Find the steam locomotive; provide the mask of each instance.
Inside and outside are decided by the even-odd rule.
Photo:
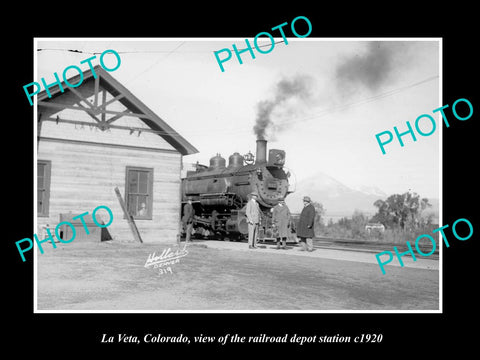
[[[187,172],[186,176],[182,181],[182,211],[185,203],[190,199],[195,210],[195,215],[193,224],[194,236],[218,238],[225,240],[242,240],[248,236],[248,227],[245,212],[248,195],[255,191],[258,195],[258,202],[262,213],[258,241],[274,239],[271,217],[271,208],[293,191],[289,182],[291,174],[284,166],[285,162],[285,150],[271,149],[267,158],[267,141],[259,139],[256,143],[256,155],[249,153],[243,156],[236,152],[229,157],[228,167],[225,159],[218,154],[210,159],[210,166],[196,164],[196,170]]]

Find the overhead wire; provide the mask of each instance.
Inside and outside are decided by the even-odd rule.
[[[297,123],[314,119],[326,116],[335,112],[356,106],[358,106],[373,102],[393,95],[436,79],[440,76],[434,75],[414,83],[397,88],[366,98],[350,103],[330,107],[318,113],[300,118],[289,119],[282,121],[276,121],[274,125],[284,125],[290,123]],[[215,134],[222,134],[226,135],[231,134],[245,134],[253,131],[251,129],[233,130],[230,128],[225,128],[223,129],[217,129]],[[210,130],[200,131],[197,129],[193,129],[189,130],[182,130],[182,134],[193,134],[196,136],[210,136],[212,135]],[[160,135],[169,136],[179,135],[177,131],[154,130],[150,132]],[[95,126],[95,123],[91,124]]]
[[[342,104],[330,107],[316,114],[314,114],[304,117],[291,120],[278,121],[277,124],[282,125],[293,121],[295,122],[306,121],[326,116],[337,111],[342,110],[356,106],[362,105],[378,100],[388,97],[409,89],[431,81],[439,78],[439,75],[434,75],[414,83],[406,85],[402,87],[397,88],[366,98],[350,103],[346,104]]]
[[[75,49],[55,48],[37,48],[37,52],[44,51],[62,51],[76,53],[90,54],[93,55],[102,54],[102,52],[94,51],[88,51]],[[115,51],[119,54],[146,54],[165,53],[169,54],[172,53],[172,50],[130,50],[126,51]],[[182,51],[182,53],[211,53],[215,52],[211,50],[209,51]],[[258,48],[261,48],[271,46],[272,42],[268,44],[255,46]],[[284,43],[284,39],[280,41],[277,41],[273,43],[275,45],[280,43]],[[240,52],[247,49],[247,48],[243,49],[238,49],[239,53]],[[187,42],[186,41],[182,41],[182,44]]]
[[[306,117],[283,120],[276,121],[275,125],[282,125],[294,122],[302,122],[326,116],[337,111],[365,104],[394,95],[398,93],[420,85],[433,80],[439,78],[439,75],[434,75],[414,83],[387,91],[361,100],[346,104],[342,104],[330,107],[318,113],[306,116]],[[158,59],[150,66],[132,78],[127,81],[128,82],[135,80],[144,73],[149,70],[159,62],[174,53],[178,52],[178,49],[184,45],[187,41],[183,41],[172,50],[143,50],[117,51],[118,54],[137,54],[160,53],[165,53],[168,55]],[[77,53],[91,54],[93,55],[102,54],[102,52],[80,50],[76,49],[72,49],[38,48],[37,51],[63,51]],[[224,131],[216,131],[226,134],[230,134],[247,133],[247,130],[238,130],[224,129]],[[193,133],[197,136],[211,136],[211,132],[207,131],[203,134],[197,130],[186,131],[182,131],[182,133]],[[172,136],[178,134],[176,131],[152,131],[159,135]],[[271,46],[271,44],[261,45],[259,47]],[[198,51],[202,53],[213,52],[211,51]],[[284,42],[283,40],[273,43],[276,44]],[[249,132],[253,130],[248,130]]]

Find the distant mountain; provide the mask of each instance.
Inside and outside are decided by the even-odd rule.
[[[302,196],[309,195],[313,201],[321,203],[326,211],[325,218],[330,218],[351,217],[355,210],[359,210],[368,216],[372,216],[377,212],[377,208],[373,205],[376,200],[380,199],[384,200],[392,194],[387,194],[376,186],[359,186],[354,189],[343,184],[325,173],[319,172],[316,175],[298,182],[296,186],[296,191],[286,197],[286,202],[290,209],[294,213],[299,213],[303,207]],[[433,214],[434,222],[438,224],[439,206],[439,199],[433,198],[429,198],[429,202],[432,206],[425,210],[425,215],[429,214]]]
[[[353,188],[353,189],[364,193],[367,194],[377,196],[380,198],[386,198],[388,195],[382,190],[375,186],[361,185],[359,186]]]
[[[306,195],[310,196],[312,200],[323,204],[327,216],[351,216],[355,210],[359,210],[363,212],[367,215],[372,215],[376,213],[376,209],[373,204],[377,199],[384,199],[388,196],[380,189],[373,186],[364,186],[354,189],[347,186],[337,180],[326,174],[320,172],[313,176],[297,183],[296,191],[288,196],[286,199],[287,204],[293,213],[300,212],[303,205],[302,198]]]

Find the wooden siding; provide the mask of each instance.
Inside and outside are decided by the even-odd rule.
[[[127,166],[144,167],[153,168],[153,199],[152,220],[136,220],[137,226],[144,242],[175,242],[179,227],[180,213],[180,186],[181,154],[170,149],[144,149],[137,147],[114,145],[71,141],[67,139],[40,139],[37,159],[51,161],[50,207],[48,217],[37,217],[37,234],[42,234],[42,226],[48,224],[50,229],[54,229],[59,220],[60,213],[70,212],[79,214],[87,211],[91,214],[96,207],[102,205],[108,206],[112,210],[114,218],[113,223],[107,228],[114,240],[125,241],[135,241],[114,192],[115,187],[119,188],[123,197],[125,193],[125,175]],[[108,215],[103,209],[97,213],[105,214],[108,222]],[[142,142],[138,137],[136,142]]]

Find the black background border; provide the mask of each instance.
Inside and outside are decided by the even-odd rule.
[[[217,353],[264,350],[285,353],[292,351],[313,351],[318,354],[331,350],[338,354],[345,350],[382,356],[399,352],[400,356],[441,353],[443,349],[457,349],[463,353],[475,345],[475,324],[469,321],[476,312],[476,272],[475,260],[478,249],[478,216],[472,207],[478,199],[476,184],[475,128],[480,112],[477,89],[474,85],[478,80],[478,60],[474,30],[478,30],[473,7],[451,4],[421,9],[407,3],[377,6],[340,4],[338,9],[328,8],[320,4],[294,9],[290,3],[272,5],[265,11],[245,3],[212,5],[203,4],[196,9],[186,3],[181,11],[161,4],[131,4],[127,6],[108,4],[104,10],[99,5],[77,4],[69,9],[56,6],[51,2],[17,12],[18,18],[12,24],[4,23],[4,73],[7,83],[3,90],[4,102],[4,184],[9,184],[2,249],[6,263],[7,291],[3,292],[7,320],[5,345],[23,354],[27,347],[54,358],[71,354],[95,356],[118,350],[123,354],[147,351],[160,356],[167,348],[177,354],[186,351],[211,354],[213,349]],[[459,218],[468,218],[474,226],[474,236],[465,242],[452,240],[450,248],[443,248],[443,314],[412,313],[384,314],[128,314],[33,314],[33,259],[31,254],[23,264],[15,246],[15,241],[32,236],[33,222],[33,111],[26,101],[22,86],[33,81],[33,37],[234,37],[249,38],[300,15],[308,17],[313,25],[312,37],[443,37],[443,104],[451,104],[459,98],[467,98],[473,104],[474,116],[464,123],[453,119],[450,128],[443,128],[443,224],[451,224]],[[204,344],[179,345],[131,344],[100,344],[101,335],[124,333],[140,336],[150,332],[155,334],[192,336],[201,334],[213,336],[236,333],[242,336],[298,334],[307,336],[318,334],[353,336],[363,333],[383,333],[383,342],[375,344],[309,344],[301,346],[289,344],[235,344],[225,346]]]

